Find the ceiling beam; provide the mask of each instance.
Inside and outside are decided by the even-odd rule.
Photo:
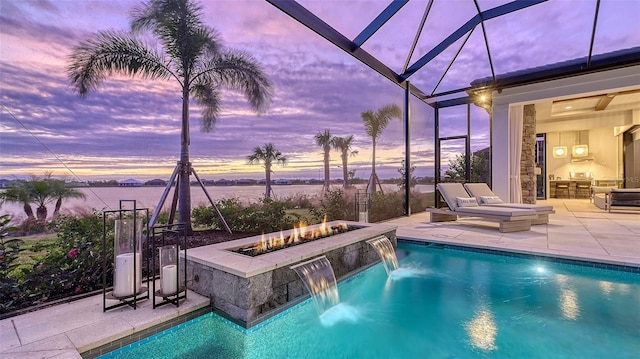
[[[511,13],[532,6],[548,1],[546,0],[517,0],[512,2],[484,11],[476,15],[469,20],[426,54],[418,60],[405,71],[401,74],[402,78],[406,80],[417,71],[428,63],[459,39],[465,34],[483,21]]]
[[[394,16],[396,12],[400,10],[409,0],[394,0],[356,37],[353,41],[356,47],[360,47],[377,31],[389,20]]]
[[[615,97],[618,93],[610,93],[612,94],[608,94],[605,96],[601,97],[598,103],[595,108],[595,111],[602,111],[606,109],[607,107]]]
[[[406,71],[408,67],[414,51],[417,45],[417,43],[423,30],[426,21],[429,13],[432,7],[434,0],[429,0],[424,12],[419,26],[416,32],[413,42],[402,70],[402,73]]]
[[[596,3],[594,18],[593,26],[591,35],[589,52],[588,56],[587,67],[591,67],[591,61],[592,55],[595,36],[598,19],[600,0],[597,0]]]
[[[357,46],[350,40],[307,9],[295,1],[289,0],[266,0],[271,4],[292,18],[299,22],[330,42],[357,59],[394,83],[402,87],[405,81],[395,72],[375,57]],[[411,84],[410,85],[410,92],[415,96],[424,102],[430,105],[434,101],[428,101],[428,96],[423,91]]]

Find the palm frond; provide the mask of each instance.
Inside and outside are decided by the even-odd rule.
[[[266,76],[257,61],[247,54],[239,51],[227,51],[206,61],[198,73],[194,74],[192,81],[197,81],[203,77],[208,77],[212,83],[242,92],[252,108],[259,113],[263,113],[267,109],[271,99],[272,91],[272,85],[270,81]]]
[[[144,31],[150,31],[160,39],[166,51],[173,59],[181,64],[182,69],[188,71],[184,75],[188,76],[199,56],[206,52],[210,52],[212,48],[217,51],[218,45],[218,36],[216,32],[207,28],[202,22],[202,9],[200,5],[188,0],[151,0],[134,9],[131,13],[131,26],[132,32],[137,33]]]
[[[90,91],[95,90],[106,77],[114,73],[119,73],[132,76],[137,75],[151,79],[167,79],[175,75],[157,52],[147,48],[142,42],[122,32],[105,31],[98,33],[89,39],[81,43],[72,50],[70,61],[67,71],[72,84],[80,95],[84,96]]]
[[[209,83],[195,83],[191,88],[194,100],[201,106],[202,117],[201,126],[201,132],[211,132],[213,129],[217,121],[217,117],[220,111],[220,105],[221,99],[219,90]]]

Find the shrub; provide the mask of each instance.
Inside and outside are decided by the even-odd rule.
[[[10,232],[15,232],[19,228],[9,226],[10,220],[9,215],[2,215],[0,218],[0,314],[6,313],[15,309],[16,303],[16,299],[20,297],[21,287],[17,279],[12,277],[10,273],[19,265],[15,262],[18,258],[19,254],[22,249],[19,247],[24,243],[21,239],[16,238],[6,239]]]
[[[102,288],[102,248],[103,225],[101,215],[94,213],[88,217],[80,218],[68,216],[62,216],[51,223],[50,227],[57,232],[56,245],[51,247],[48,254],[41,258],[34,258],[37,262],[32,268],[24,273],[25,280],[23,286],[25,297],[25,306],[38,304]],[[108,236],[107,247],[107,258],[111,258],[113,254],[112,233]],[[112,284],[112,272],[111,263],[108,261],[107,276],[107,285]]]
[[[328,188],[321,197],[318,206],[310,209],[311,214],[315,217],[318,222],[322,221],[326,215],[327,221],[340,220],[353,220],[355,217],[355,197],[350,195],[350,193],[345,193],[341,188],[335,189]]]
[[[300,193],[295,194],[295,195],[279,200],[279,202],[283,203],[287,209],[309,209],[313,207],[312,199],[308,195]]]
[[[258,232],[272,232],[292,228],[300,219],[299,215],[286,213],[286,204],[265,198],[256,203],[245,206],[243,206],[237,198],[219,200],[216,205],[228,225],[232,231],[260,233]],[[213,207],[197,207],[192,210],[193,226],[221,229],[225,228]]]
[[[20,224],[19,231],[19,235],[26,236],[35,234],[39,234],[47,232],[47,224],[45,221],[39,220],[35,218],[26,219]]]

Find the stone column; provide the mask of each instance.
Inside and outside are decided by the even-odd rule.
[[[523,140],[520,166],[521,166],[520,174],[522,191],[522,197],[523,203],[535,204],[537,195],[536,191],[535,158],[536,134],[536,119],[535,104],[524,105],[523,124]]]

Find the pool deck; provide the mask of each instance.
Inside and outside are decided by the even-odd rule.
[[[640,212],[636,211],[608,213],[597,208],[587,200],[558,200],[542,201],[538,203],[553,205],[556,213],[549,216],[549,224],[532,226],[530,231],[507,233],[498,232],[498,224],[477,219],[466,219],[455,222],[430,223],[429,213],[422,213],[385,222],[397,226],[397,238],[458,245],[490,249],[552,256],[603,263],[640,267]],[[151,300],[144,301],[136,310],[126,307],[103,312],[101,295],[51,307],[0,321],[0,359],[41,358],[81,358],[79,352],[84,352],[208,306],[209,299],[189,291],[187,300],[182,302],[179,308],[169,304],[152,310]]]

